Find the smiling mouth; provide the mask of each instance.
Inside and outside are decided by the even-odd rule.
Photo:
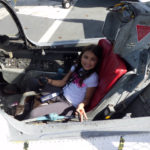
[[[85,65],[84,64],[84,68],[91,68],[91,66]]]

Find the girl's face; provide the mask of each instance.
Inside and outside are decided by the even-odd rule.
[[[87,51],[83,53],[81,59],[81,64],[84,70],[90,70],[94,68],[95,68],[96,65],[98,61],[97,55],[96,57],[94,53],[90,51]]]

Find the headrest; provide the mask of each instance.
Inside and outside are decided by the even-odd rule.
[[[112,50],[113,47],[111,42],[109,40],[105,39],[100,39],[102,40],[99,40],[98,44],[103,50],[103,51],[102,54],[103,52],[103,57],[108,55]]]

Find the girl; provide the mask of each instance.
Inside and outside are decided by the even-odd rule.
[[[48,84],[58,87],[62,87],[63,94],[59,95],[60,96],[55,97],[56,102],[51,104],[38,107],[32,110],[28,118],[32,118],[44,115],[51,113],[56,113],[60,115],[70,115],[74,113],[78,114],[81,122],[84,118],[88,119],[86,114],[85,112],[85,108],[89,103],[92,96],[98,84],[98,76],[96,72],[97,72],[100,61],[101,53],[101,49],[99,46],[95,45],[90,45],[86,47],[85,47],[82,52],[77,63],[71,67],[70,71],[66,74],[62,80],[58,80],[48,79]]]

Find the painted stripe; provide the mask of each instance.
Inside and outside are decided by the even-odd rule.
[[[60,1],[59,3],[55,1],[56,2],[52,1],[46,6],[16,6],[16,7],[19,11],[18,10],[17,14],[21,14],[26,15],[35,16],[44,18],[55,19],[54,23],[52,24],[39,40],[38,42],[48,42],[57,30],[62,23],[64,18],[66,18],[66,17],[72,9],[75,4],[78,0],[74,0],[73,3],[73,4],[69,9],[65,9],[60,5]],[[4,18],[8,14],[1,12],[0,17],[0,19]]]
[[[60,19],[61,20],[56,20],[49,28],[41,38],[38,42],[48,42],[59,27],[62,23],[64,18],[68,15],[68,13],[72,10],[73,6],[72,6],[68,9],[63,9],[64,11],[60,13],[60,15],[59,17],[58,15],[56,19]],[[74,3],[75,4],[78,0],[75,0]]]

